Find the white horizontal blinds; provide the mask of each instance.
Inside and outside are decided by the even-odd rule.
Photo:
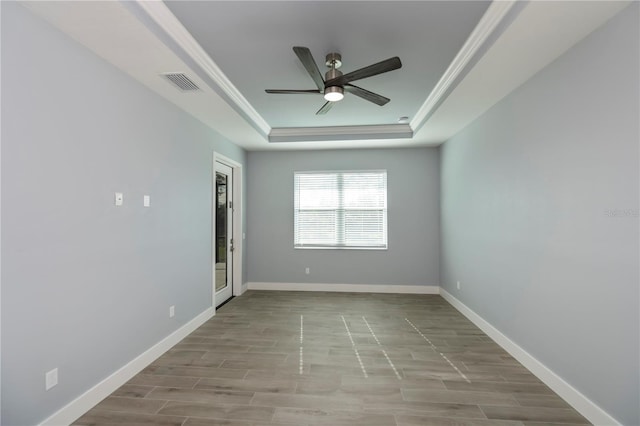
[[[295,247],[316,246],[330,246],[336,244],[338,229],[337,213],[340,203],[338,177],[335,173],[295,173],[294,179],[295,209],[294,215],[295,227],[294,233]]]
[[[378,247],[383,248],[387,246],[386,217],[387,213],[386,196],[386,172],[350,172],[342,174],[342,200],[344,219],[344,242],[346,246],[363,247]]]
[[[295,240],[294,245],[298,248],[387,248],[386,171],[350,171],[346,172],[296,172],[294,177],[295,209],[294,216]]]

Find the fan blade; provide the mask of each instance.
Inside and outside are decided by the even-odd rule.
[[[380,106],[384,105],[390,101],[390,99],[362,88],[350,84],[344,85],[344,90],[355,95],[360,97],[366,100],[374,103]]]
[[[401,68],[402,64],[398,57],[393,57],[372,65],[359,69],[327,81],[325,83],[325,87],[334,86],[343,86],[353,81],[373,76]]]
[[[265,91],[266,93],[275,94],[321,94],[322,92],[316,89],[310,90],[300,90],[278,89],[266,89]]]
[[[322,115],[327,113],[332,107],[335,102],[327,101],[316,113],[316,115]]]
[[[324,80],[312,55],[309,49],[305,47],[294,46],[293,49],[296,54],[303,65],[315,83],[319,90],[324,91]]]

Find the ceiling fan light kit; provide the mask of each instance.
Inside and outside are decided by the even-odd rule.
[[[324,99],[327,101],[332,102],[336,102],[342,100],[344,97],[344,90],[342,87],[338,86],[331,86],[324,89]]]
[[[317,111],[316,115],[326,114],[335,102],[342,100],[346,91],[370,102],[382,106],[389,102],[388,98],[351,84],[350,82],[384,73],[401,68],[402,64],[398,57],[393,57],[375,64],[344,74],[337,69],[342,65],[342,59],[340,53],[330,53],[326,55],[326,66],[330,68],[323,78],[309,49],[305,47],[293,46],[294,51],[316,85],[319,90],[273,89],[267,89],[265,93],[276,94],[322,94],[327,102]]]

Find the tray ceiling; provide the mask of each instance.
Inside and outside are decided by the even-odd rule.
[[[560,1],[556,2],[464,1],[139,1],[52,2],[28,1],[24,5],[99,55],[235,143],[250,150],[346,148],[439,145],[557,57],[630,3],[626,1]],[[392,99],[383,108],[348,94],[323,117],[314,114],[324,102],[321,95],[268,95],[263,89],[314,89],[313,82],[292,50],[293,45],[309,47],[322,73],[326,53],[340,52],[345,73],[397,55],[404,64],[401,69],[357,81],[357,85]],[[165,77],[166,73],[182,73],[201,90],[180,91]],[[399,117],[408,117],[408,123],[398,123]]]

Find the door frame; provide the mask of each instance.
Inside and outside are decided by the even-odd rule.
[[[215,193],[216,163],[222,163],[232,168],[233,172],[233,180],[232,184],[233,198],[233,205],[232,216],[233,222],[234,250],[232,259],[232,296],[237,296],[242,294],[242,269],[243,247],[244,237],[242,225],[242,164],[214,151],[213,155],[211,184],[212,188],[211,192],[212,200],[211,224],[212,228],[211,253],[211,262],[210,269],[212,272],[212,280],[211,284],[212,294],[212,307],[216,310],[215,268],[216,238],[216,197]]]

